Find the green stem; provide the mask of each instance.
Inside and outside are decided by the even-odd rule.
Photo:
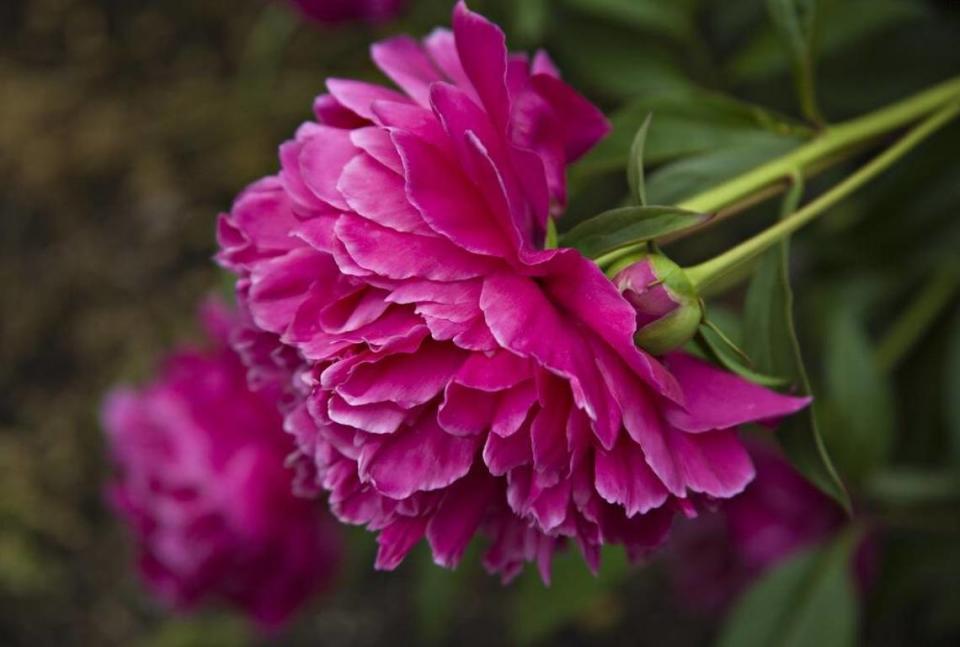
[[[910,124],[960,96],[960,77],[942,83],[909,98],[855,119],[827,128],[815,139],[793,151],[682,202],[676,206],[703,213],[711,213],[737,202],[754,193],[786,177],[795,169],[805,172],[819,161],[850,147]]]
[[[960,103],[952,103],[932,115],[915,127],[889,148],[835,186],[793,214],[755,236],[711,259],[688,269],[687,275],[697,288],[701,289],[733,270],[742,263],[746,262],[811,221],[817,216],[882,172],[931,134],[951,120],[960,110]],[[797,167],[782,169],[782,174],[787,174]]]
[[[941,269],[909,305],[903,313],[892,325],[879,344],[876,351],[876,361],[882,371],[887,372],[894,369],[907,354],[912,347],[921,339],[943,310],[953,302],[953,297],[960,285],[960,271],[957,266],[951,264]]]

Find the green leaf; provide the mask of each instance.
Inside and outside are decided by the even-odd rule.
[[[654,206],[631,206],[612,209],[582,222],[561,236],[561,246],[576,248],[589,258],[595,258],[614,250],[649,240],[703,223],[709,219],[709,215],[692,212],[674,207]]]
[[[585,19],[576,21],[566,20],[558,24],[557,33],[551,53],[556,54],[559,66],[578,88],[615,99],[623,99],[661,92],[675,92],[691,86],[690,76],[670,50],[651,39],[638,38],[636,33],[619,25]]]
[[[775,135],[760,131],[744,136],[734,145],[677,161],[663,167],[652,174],[647,181],[647,194],[650,201],[656,204],[675,204],[713,187],[743,172],[790,151],[799,144],[798,140]],[[658,116],[658,129],[661,122]]]
[[[744,347],[759,371],[791,378],[800,394],[808,395],[812,393],[808,376],[804,365],[793,317],[793,297],[789,275],[789,242],[785,241],[767,252],[761,258],[747,292],[744,317]],[[848,493],[835,468],[819,429],[818,418],[821,403],[815,400],[807,409],[785,419],[781,424],[776,435],[787,456],[799,471],[848,510],[851,506]]]
[[[631,148],[627,166],[627,179],[634,201],[641,206],[647,206],[644,173],[644,147],[653,113],[649,113],[635,134]]]
[[[821,1],[820,16],[817,33],[817,50],[820,57],[835,54],[867,38],[884,32],[930,14],[931,10],[925,4],[909,0],[835,0],[828,2]],[[787,71],[792,61],[790,52],[783,48],[778,30],[772,25],[768,28],[758,30],[755,37],[730,61],[729,72],[739,82],[758,82],[775,77]]]
[[[956,397],[960,392],[960,313],[954,320],[950,337],[944,384],[946,388],[944,392],[947,409],[947,420],[950,437],[950,446],[954,464],[960,466],[960,397]]]
[[[767,0],[767,7],[773,23],[779,34],[781,41],[787,45],[792,58],[796,85],[804,115],[816,123],[821,123],[822,119],[817,105],[814,78],[814,39],[817,20],[817,0]]]
[[[863,480],[886,462],[890,454],[894,437],[895,406],[892,387],[877,365],[875,352],[861,324],[851,308],[836,304],[828,326],[825,363],[827,398],[824,434],[826,443],[844,474],[857,481]]]
[[[615,589],[627,576],[629,568],[624,552],[618,548],[604,548],[600,572],[595,576],[587,569],[581,556],[575,551],[565,551],[554,558],[551,582],[548,588],[540,581],[539,576],[529,568],[523,575],[510,599],[511,618],[510,631],[516,644],[527,645],[540,641],[566,626],[587,619],[587,615],[604,615],[596,613],[599,608],[611,604]]]
[[[800,553],[762,576],[740,599],[724,624],[718,643],[720,647],[851,647],[856,643],[858,608],[853,585],[850,575],[850,560],[858,539],[858,532],[848,530],[825,546]]]
[[[700,326],[699,335],[697,341],[702,344],[707,355],[729,370],[752,382],[770,387],[777,387],[786,385],[791,382],[790,378],[779,377],[765,374],[757,371],[751,367],[751,361],[748,355],[736,345],[717,328],[705,323]]]
[[[580,12],[612,21],[633,28],[646,30],[682,41],[690,42],[696,38],[691,12],[685,8],[681,2],[663,2],[659,0],[562,0],[564,4]]]
[[[571,169],[571,181],[575,182],[585,176],[621,169],[628,162],[635,135],[650,113],[656,113],[657,125],[647,135],[644,145],[644,161],[648,164],[657,165],[675,159],[738,145],[757,133],[772,134],[795,139],[808,135],[808,130],[787,118],[760,107],[717,93],[692,88],[687,90],[638,98],[631,101],[611,116],[612,132]]]

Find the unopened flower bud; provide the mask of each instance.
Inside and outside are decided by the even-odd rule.
[[[702,319],[702,304],[693,285],[681,267],[663,255],[657,254],[646,254],[634,258],[614,275],[614,282],[627,301],[635,308],[637,325],[635,341],[638,346],[655,355],[662,354],[681,346],[694,336]]]

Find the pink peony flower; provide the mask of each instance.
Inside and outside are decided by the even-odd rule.
[[[734,428],[741,423],[783,416],[804,406],[808,400],[778,395],[684,354],[671,354],[661,362],[635,346],[636,312],[596,265],[572,249],[542,249],[548,218],[562,211],[565,201],[565,167],[599,140],[610,128],[601,113],[562,81],[547,55],[508,54],[501,30],[460,3],[454,10],[452,32],[438,28],[421,42],[401,36],[373,45],[372,59],[400,89],[334,78],[314,104],[316,117],[280,148],[281,172],[251,185],[219,221],[220,263],[238,273],[238,295],[256,326],[297,350],[302,360],[296,380],[305,395],[285,421],[337,518],[379,532],[378,568],[391,569],[425,536],[439,565],[454,566],[475,533],[490,537],[484,565],[508,580],[528,561],[537,561],[546,580],[552,554],[567,537],[577,542],[591,568],[597,568],[602,543],[622,544],[635,557],[663,541],[676,509],[692,512],[696,498],[728,498],[742,491],[754,473]]]
[[[810,483],[788,463],[776,449],[766,443],[752,442],[748,447],[756,469],[756,477],[741,495],[722,503],[717,511],[687,522],[677,531],[668,561],[669,571],[677,596],[685,605],[698,610],[714,612],[722,611],[756,578],[800,551],[834,536],[844,524],[847,516],[841,507]],[[872,578],[876,545],[869,534],[857,549],[852,566],[861,589],[865,589]]]
[[[358,20],[369,22],[382,22],[396,17],[406,4],[406,0],[288,0],[304,17],[318,22],[330,24]]]
[[[169,359],[157,379],[142,390],[117,389],[108,396],[103,411],[105,429],[118,474],[108,489],[112,506],[128,523],[139,544],[139,567],[146,582],[163,601],[185,611],[207,598],[221,598],[244,610],[264,631],[278,628],[312,595],[330,582],[341,547],[331,519],[314,501],[296,498],[291,492],[291,474],[283,462],[292,449],[291,438],[282,431],[282,419],[272,398],[248,390],[245,370],[237,355],[226,346],[226,336],[233,324],[222,310],[208,308],[204,318],[217,346],[209,351],[183,349]]]

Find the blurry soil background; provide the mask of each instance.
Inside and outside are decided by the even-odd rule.
[[[303,23],[281,5],[257,0],[3,0],[0,11],[0,645],[60,646],[141,645],[156,647],[253,644],[242,621],[212,609],[187,620],[171,618],[142,592],[131,569],[131,547],[103,504],[102,488],[108,474],[98,420],[99,398],[112,383],[144,380],[166,348],[194,334],[193,314],[198,298],[227,285],[213,263],[215,218],[246,183],[276,170],[276,148],[309,114],[326,76],[376,77],[367,59],[368,42],[402,30],[421,35],[434,25],[447,24],[452,1],[416,1],[403,19],[389,25],[324,28]],[[355,645],[447,643],[462,646],[504,644],[538,636],[537,622],[551,626],[551,607],[517,618],[516,598],[536,585],[526,578],[508,594],[472,562],[459,575],[435,574],[422,549],[395,574],[373,573],[371,536],[350,531],[350,553],[339,589],[310,607],[290,632],[268,644]],[[631,72],[659,87],[693,75],[705,84],[724,87],[708,53],[675,46],[672,23],[640,29],[651,37],[629,39],[651,49],[649,76],[615,65],[593,70],[578,51],[604,30],[587,1],[477,1],[470,5],[507,25],[513,47],[546,43],[571,78],[607,109],[649,89],[623,78]],[[551,645],[703,644],[716,624],[671,605],[662,573],[653,567],[611,592],[592,594],[587,606],[565,611],[569,624],[550,639]],[[952,2],[905,3],[917,8],[892,19],[894,24],[922,21],[930,66],[914,65],[884,86],[849,87],[841,65],[835,75],[835,113],[851,114],[958,71],[958,7]],[[707,31],[720,52],[749,37],[765,20],[762,2],[729,2],[730,13],[687,0],[676,5]],[[782,65],[759,82],[733,84],[788,108],[793,100]],[[621,179],[596,179],[596,192],[585,201],[615,204],[623,192]],[[945,133],[940,158],[956,172],[957,128]],[[876,256],[862,259],[870,272],[890,256],[881,239]],[[937,451],[936,433],[928,446],[913,450],[919,460]],[[957,241],[955,226],[929,253]],[[881,44],[887,28],[868,35]],[[854,56],[847,69],[868,64]],[[836,276],[827,257],[825,274]]]

